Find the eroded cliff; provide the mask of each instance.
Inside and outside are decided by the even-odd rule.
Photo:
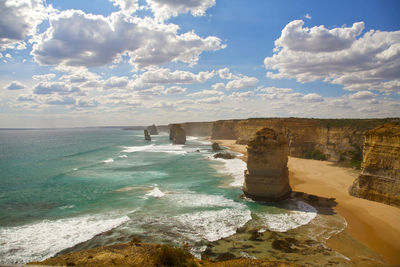
[[[348,161],[355,160],[361,160],[361,155],[364,133],[369,130],[385,123],[393,121],[399,121],[399,119],[313,119],[291,118],[265,118],[260,119],[232,120],[216,121],[213,125],[211,139],[234,139],[241,144],[247,144],[254,133],[263,128],[267,127],[284,134],[288,140],[289,150],[289,155],[297,157],[306,157],[309,155],[319,154],[331,161],[337,161],[344,160]]]
[[[386,124],[369,131],[365,135],[362,168],[360,175],[354,182],[349,191],[352,195],[400,207],[400,124]]]
[[[263,128],[255,133],[253,137],[248,143],[247,149],[248,153],[247,168],[245,172],[245,177],[243,187],[243,191],[246,196],[257,201],[279,201],[286,198],[290,194],[291,190],[289,183],[287,161],[288,163],[288,144],[286,138],[283,134],[268,128]]]

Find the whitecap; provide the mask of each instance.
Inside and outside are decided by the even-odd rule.
[[[175,205],[186,207],[203,207],[201,208],[208,207],[243,207],[243,205],[232,200],[233,199],[228,199],[223,196],[215,195],[200,194],[192,193],[186,193],[182,194],[169,194],[167,199]]]
[[[59,209],[63,210],[66,209],[71,209],[75,207],[74,205],[67,205],[59,207]]]
[[[127,216],[115,218],[104,219],[107,215],[103,214],[95,216],[86,216],[63,219],[51,221],[47,220],[28,225],[12,227],[0,228],[0,256],[2,263],[9,264],[20,264],[33,261],[40,261],[53,256],[58,252],[82,242],[86,241],[101,233],[112,229],[130,220]]]
[[[165,193],[160,190],[156,185],[153,189],[148,192],[145,196],[149,197],[153,197],[160,198],[166,195],[165,194]]]
[[[79,168],[74,168],[73,171],[77,171],[78,169]]]
[[[110,158],[103,161],[103,162],[107,164],[115,162],[114,161],[114,159]]]
[[[246,164],[243,160],[239,159],[228,159],[230,160],[222,159],[218,158],[216,159],[211,156],[211,157],[208,158],[210,159],[222,162],[223,164],[222,166],[218,168],[218,173],[229,175],[234,178],[234,181],[229,184],[230,186],[235,187],[242,187],[244,182],[244,172],[247,168]]]
[[[119,155],[121,156],[117,156],[120,158],[127,158],[127,155]]]
[[[263,213],[257,214],[261,219],[269,230],[277,232],[285,232],[299,227],[307,224],[311,222],[317,215],[317,210],[310,205],[302,201],[297,201],[293,204],[289,205],[289,210],[285,210],[281,213],[275,214],[267,213]]]

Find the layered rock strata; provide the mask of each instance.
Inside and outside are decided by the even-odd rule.
[[[243,186],[243,191],[246,196],[254,200],[261,201],[279,201],[285,199],[290,195],[291,189],[289,183],[287,162],[288,160],[288,144],[284,135],[268,128],[264,128],[256,132],[254,136],[248,143],[247,149],[248,153],[247,169],[245,172],[245,178]]]
[[[148,132],[149,130],[150,135],[157,135],[159,134],[158,131],[157,127],[153,124],[153,125],[147,127]]]
[[[360,175],[354,182],[349,191],[351,195],[395,206],[400,207],[400,124],[385,124],[366,133],[364,143],[362,167]]]
[[[144,132],[144,136],[145,140],[150,141],[151,141],[151,137],[148,131],[148,130],[145,129]]]
[[[184,130],[182,128],[180,124],[173,124],[172,126],[171,124],[170,130],[169,139],[173,141],[174,144],[185,144],[186,140],[186,134]]]

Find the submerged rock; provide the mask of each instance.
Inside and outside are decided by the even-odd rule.
[[[186,134],[181,125],[177,124],[173,124],[170,128],[170,133],[169,137],[171,141],[172,140],[174,144],[185,144],[186,140]]]
[[[153,124],[153,125],[147,127],[148,132],[149,130],[150,135],[157,135],[159,134],[158,131],[157,127]]]
[[[243,187],[243,191],[246,196],[254,200],[261,201],[279,201],[285,199],[290,195],[291,189],[289,183],[287,162],[288,160],[288,144],[286,138],[280,133],[268,128],[260,129],[249,142],[247,148],[248,154],[247,169],[245,172],[245,178]]]
[[[145,140],[150,141],[151,141],[151,137],[148,131],[148,130],[145,129],[144,132],[144,136]]]
[[[359,176],[354,182],[349,191],[351,195],[388,204],[395,206],[400,207],[400,124],[385,124],[366,133],[364,142],[363,157],[361,172]]]

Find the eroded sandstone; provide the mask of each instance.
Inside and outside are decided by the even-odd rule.
[[[284,135],[269,128],[264,128],[256,132],[254,136],[248,143],[247,149],[248,153],[247,169],[245,172],[245,178],[243,186],[243,191],[246,196],[252,199],[260,201],[278,201],[287,198],[291,191],[289,183],[287,162],[288,160],[288,144]]]

